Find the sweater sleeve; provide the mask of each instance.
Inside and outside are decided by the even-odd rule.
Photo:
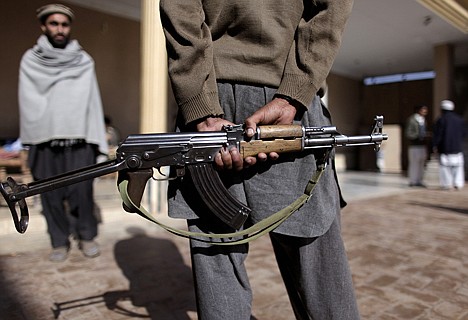
[[[347,20],[352,10],[353,0],[310,0],[304,2],[305,7],[303,16],[298,27],[296,38],[290,50],[281,83],[277,93],[291,97],[305,106],[309,106],[320,87],[324,84],[340,46],[343,31]]]
[[[210,30],[206,24],[201,0],[160,0],[160,7],[161,20],[166,40],[169,68],[169,74],[175,98],[186,123],[209,116],[222,116],[223,112],[218,99],[215,71],[213,61],[213,50]]]

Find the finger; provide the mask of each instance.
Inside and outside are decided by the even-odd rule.
[[[247,136],[248,137],[250,138],[254,136],[256,131],[256,127],[248,126],[246,126],[246,128],[245,132]]]
[[[217,153],[214,160],[215,160],[215,164],[218,170],[222,170],[224,169],[224,165],[221,154],[221,150],[219,153]]]
[[[257,156],[258,160],[262,162],[266,161],[268,158],[267,154],[263,153],[259,153]]]
[[[228,151],[230,151],[231,160],[232,162],[232,166],[235,170],[239,171],[243,169],[243,160],[237,148],[232,148]]]
[[[230,152],[225,148],[222,148],[220,154],[221,154],[221,158],[225,169],[232,169],[233,166],[232,159]]]
[[[249,138],[254,136],[257,129],[257,124],[260,123],[260,119],[259,118],[258,113],[254,113],[254,114],[245,120],[245,132],[247,136]]]
[[[257,160],[255,157],[246,157],[244,160],[245,164],[244,165],[245,168],[252,166],[256,164]]]
[[[269,156],[270,160],[277,160],[279,158],[279,154],[275,152],[270,152],[268,156]]]

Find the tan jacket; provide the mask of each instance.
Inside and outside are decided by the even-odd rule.
[[[237,82],[278,88],[277,93],[291,97],[305,106],[309,105],[326,78],[339,48],[344,27],[352,8],[353,0],[283,0],[232,0],[226,1],[204,0],[160,0],[162,26],[166,37],[169,63],[169,73],[176,100],[186,123],[209,116],[218,116],[224,114],[219,104],[216,86],[216,81]]]

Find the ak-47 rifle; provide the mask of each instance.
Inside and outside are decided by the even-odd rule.
[[[281,125],[259,126],[254,137],[246,140],[242,125],[226,126],[223,131],[209,132],[138,134],[128,136],[118,147],[115,159],[26,184],[19,184],[11,177],[0,183],[0,191],[8,205],[14,221],[16,230],[20,233],[26,232],[29,221],[29,215],[25,198],[118,171],[120,180],[124,179],[128,180],[128,195],[133,204],[139,206],[147,181],[154,175],[153,168],[172,167],[174,174],[169,175],[165,180],[174,179],[184,176],[188,168],[200,196],[214,214],[224,222],[235,229],[240,229],[252,210],[233,197],[225,188],[213,166],[215,155],[223,148],[237,147],[242,157],[255,156],[260,153],[276,152],[280,153],[297,152],[320,148],[327,150],[341,146],[373,145],[377,151],[383,140],[388,140],[387,135],[383,133],[383,116],[376,116],[374,125],[369,135],[347,136],[339,133],[335,126],[307,127],[299,125]],[[122,205],[126,211],[133,212],[126,204]],[[17,205],[20,210],[20,216],[16,210]]]

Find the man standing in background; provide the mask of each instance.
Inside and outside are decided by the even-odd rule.
[[[427,106],[421,105],[422,106],[417,106],[414,114],[408,118],[405,130],[405,137],[409,140],[408,155],[408,169],[409,187],[426,187],[423,183],[424,174],[427,157],[427,127],[425,118],[426,118],[428,111]]]
[[[107,154],[108,149],[106,138],[101,99],[96,77],[93,59],[81,48],[77,40],[70,40],[71,25],[75,15],[70,8],[59,4],[49,4],[38,9],[37,14],[43,34],[39,38],[36,45],[23,55],[20,66],[19,84],[20,138],[24,145],[30,146],[28,162],[34,179],[43,179],[96,163],[97,154]],[[42,209],[46,220],[53,250],[48,258],[52,261],[62,261],[66,259],[71,245],[69,236],[74,235],[83,254],[88,257],[96,257],[100,254],[99,246],[94,240],[97,235],[97,220],[94,215],[93,180],[88,180],[78,184],[41,194]]]
[[[442,113],[436,122],[434,127],[433,146],[433,151],[439,154],[439,162],[440,184],[442,189],[449,190],[452,188],[459,189],[463,187],[465,178],[464,173],[463,141],[465,134],[465,125],[463,119],[459,115],[454,112],[454,103],[449,100],[443,100],[440,105]]]

